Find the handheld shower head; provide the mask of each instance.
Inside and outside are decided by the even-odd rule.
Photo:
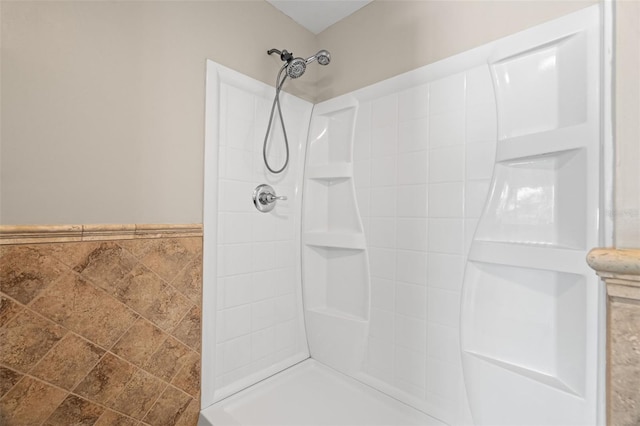
[[[281,109],[279,95],[283,85],[287,77],[297,79],[305,73],[307,64],[317,60],[320,65],[325,65],[329,64],[331,59],[329,52],[325,50],[320,50],[314,55],[306,59],[299,57],[294,58],[292,53],[286,50],[270,49],[267,51],[267,55],[278,54],[283,62],[287,62],[280,68],[276,78],[275,95],[263,144],[263,159],[266,167],[271,173],[278,174],[285,170],[289,162],[289,144]],[[270,166],[267,154],[267,147],[275,111],[277,106],[278,114],[282,127],[286,152],[286,157],[284,165],[279,169],[274,169]],[[286,68],[286,75],[282,75]]]
[[[287,70],[286,68],[287,75],[291,78],[297,78],[303,75],[306,70],[306,66],[307,62],[302,58],[297,57],[291,60],[287,65]]]
[[[330,53],[326,50],[321,50],[306,59],[299,57],[294,58],[292,53],[285,50],[271,49],[266,52],[270,55],[275,53],[279,55],[282,61],[287,62],[286,69],[287,76],[294,79],[303,75],[306,70],[306,65],[316,60],[321,65],[328,65],[331,60]]]
[[[307,57],[306,63],[310,63],[316,60],[319,64],[324,66],[329,64],[331,60],[330,53],[326,50],[323,49],[318,52],[314,55],[308,58]]]

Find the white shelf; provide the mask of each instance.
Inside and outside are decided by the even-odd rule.
[[[304,234],[304,241],[305,245],[324,247],[364,250],[366,246],[365,238],[363,233],[331,232],[308,232]]]
[[[307,312],[312,312],[318,314],[336,318],[346,320],[359,322],[366,325],[368,321],[364,318],[361,317],[342,310],[324,306],[324,307],[311,308],[307,309]]]
[[[587,124],[582,124],[520,136],[502,139],[498,140],[497,147],[496,162],[502,162],[516,160],[529,157],[540,156],[582,148],[584,145],[584,141],[589,139],[595,130]]]
[[[538,245],[531,244],[496,242],[476,240],[472,244],[468,257],[470,261],[496,264],[501,265],[550,270],[571,273],[579,273],[588,272],[588,266],[585,259],[585,251],[542,244]]]
[[[307,173],[308,178],[313,179],[338,179],[351,178],[353,175],[353,168],[352,163],[342,162],[328,164],[309,167]]]

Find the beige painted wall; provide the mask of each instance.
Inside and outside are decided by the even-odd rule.
[[[618,248],[640,248],[640,0],[616,2],[616,34],[615,107],[616,121],[615,128],[616,150],[615,225],[615,243]]]
[[[272,47],[289,49],[302,56],[315,53],[315,36],[262,0],[254,1],[173,2],[8,2],[2,1],[1,127],[0,224],[161,223],[202,223],[205,60],[209,58],[272,85],[281,62],[279,58],[266,56],[266,50]],[[308,77],[288,85],[287,89],[308,99],[314,98],[315,69],[311,69]]]
[[[478,0],[464,1],[410,1],[376,0],[318,35],[318,44],[332,52],[332,66],[319,70],[318,100],[325,100],[437,61],[519,31],[594,4],[597,0],[579,1],[522,1],[518,0],[506,1]]]
[[[323,100],[427,64],[587,6],[596,1],[376,1],[315,37],[262,0],[250,1],[180,2],[0,2],[2,10],[0,224],[202,222],[202,157],[204,129],[204,64],[207,57],[271,85],[280,61],[263,53],[269,47],[287,48],[302,55],[313,53],[320,46],[333,53],[330,67],[310,67],[309,74],[286,88],[303,98]],[[619,246],[640,246],[639,124],[640,120],[638,0],[618,2],[617,135],[616,239]]]

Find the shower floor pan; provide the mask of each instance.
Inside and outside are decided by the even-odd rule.
[[[445,424],[374,389],[333,370],[311,359],[308,359],[296,365],[201,411],[198,426],[267,426],[347,426],[394,426],[407,425],[440,426]]]

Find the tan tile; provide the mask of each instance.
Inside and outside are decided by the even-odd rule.
[[[201,306],[202,294],[202,256],[196,256],[174,279],[171,283],[174,287],[185,295],[193,302]]]
[[[78,397],[74,395],[69,395],[42,425],[45,426],[74,425],[85,425],[89,426],[94,424],[102,414],[104,412],[104,408]]]
[[[169,382],[183,366],[190,357],[192,352],[184,345],[169,336],[147,362],[143,368],[158,377]]]
[[[635,300],[627,299],[610,299],[608,306],[609,320],[611,326],[609,332],[609,355],[608,353],[610,383],[609,398],[610,417],[608,422],[612,425],[637,425],[640,420],[640,403],[639,399],[640,379],[640,366],[638,362],[640,358],[640,305]]]
[[[136,370],[134,366],[120,359],[109,353],[107,353],[100,361],[87,375],[78,385],[74,390],[75,393],[93,401],[104,404],[122,392]]]
[[[199,353],[192,352],[182,367],[174,377],[171,383],[194,397],[198,397],[200,390],[200,380],[201,372],[200,368],[201,364],[201,357]]]
[[[41,245],[41,251],[47,253],[54,258],[65,264],[70,268],[74,268],[87,259],[90,253],[97,249],[101,244],[97,242],[71,242],[65,243],[45,244]]]
[[[142,421],[154,426],[173,426],[183,413],[191,402],[192,398],[183,392],[169,385]]]
[[[193,306],[192,308],[172,332],[172,335],[196,351],[200,351],[201,343],[201,311],[199,306]]]
[[[138,239],[122,241],[118,242],[118,244],[139,259],[152,249],[156,243],[155,237],[150,239]]]
[[[23,372],[28,372],[65,334],[66,330],[26,309],[4,327],[0,329],[0,362],[13,369]]]
[[[23,375],[19,373],[1,366],[0,367],[0,398],[6,394],[23,376]]]
[[[192,236],[190,237],[186,237],[181,239],[183,245],[193,252],[197,254],[202,255],[203,247],[203,236]]]
[[[59,281],[44,292],[31,306],[34,310],[79,334],[102,347],[110,348],[137,318],[137,315],[124,305],[95,287],[77,275],[73,274]]]
[[[25,377],[6,394],[0,401],[0,424],[5,425],[38,425],[48,418],[49,416],[64,399],[67,393],[43,382],[29,377]]]
[[[104,354],[103,350],[72,333],[68,333],[52,350],[51,349],[31,372],[31,374],[43,380],[68,390],[72,390],[78,381],[82,379],[96,364]]]
[[[44,255],[38,250],[37,245],[16,245],[3,250],[0,260],[0,291],[26,305],[32,300],[45,288],[57,280],[67,267],[49,256]]]
[[[189,309],[192,304],[188,299],[162,280],[154,273],[143,265],[139,264],[117,284],[118,290],[118,299],[164,330],[171,329],[176,326]]]
[[[148,240],[153,242],[150,247],[140,258],[143,263],[161,277],[168,282],[172,281],[176,276],[193,258],[198,252],[198,244],[193,241],[199,238],[162,238],[164,239]]]
[[[82,261],[74,267],[74,270],[104,289],[109,293],[114,293],[113,285],[121,279],[134,268],[137,262],[133,256],[117,244],[112,242],[102,242],[95,249],[88,253]]]
[[[107,404],[115,410],[140,420],[153,405],[166,386],[166,384],[159,379],[142,370],[138,371],[124,389],[118,396]]]
[[[139,318],[114,346],[111,350],[114,353],[141,367],[157,349],[162,342],[169,336],[144,318]]]
[[[138,425],[139,421],[108,409],[106,409],[95,424],[95,426],[133,426]]]
[[[0,295],[0,327],[2,327],[10,321],[16,314],[22,310],[21,306],[15,302],[8,298]]]
[[[199,398],[194,398],[183,413],[177,421],[175,426],[197,426],[199,417],[200,407]]]

